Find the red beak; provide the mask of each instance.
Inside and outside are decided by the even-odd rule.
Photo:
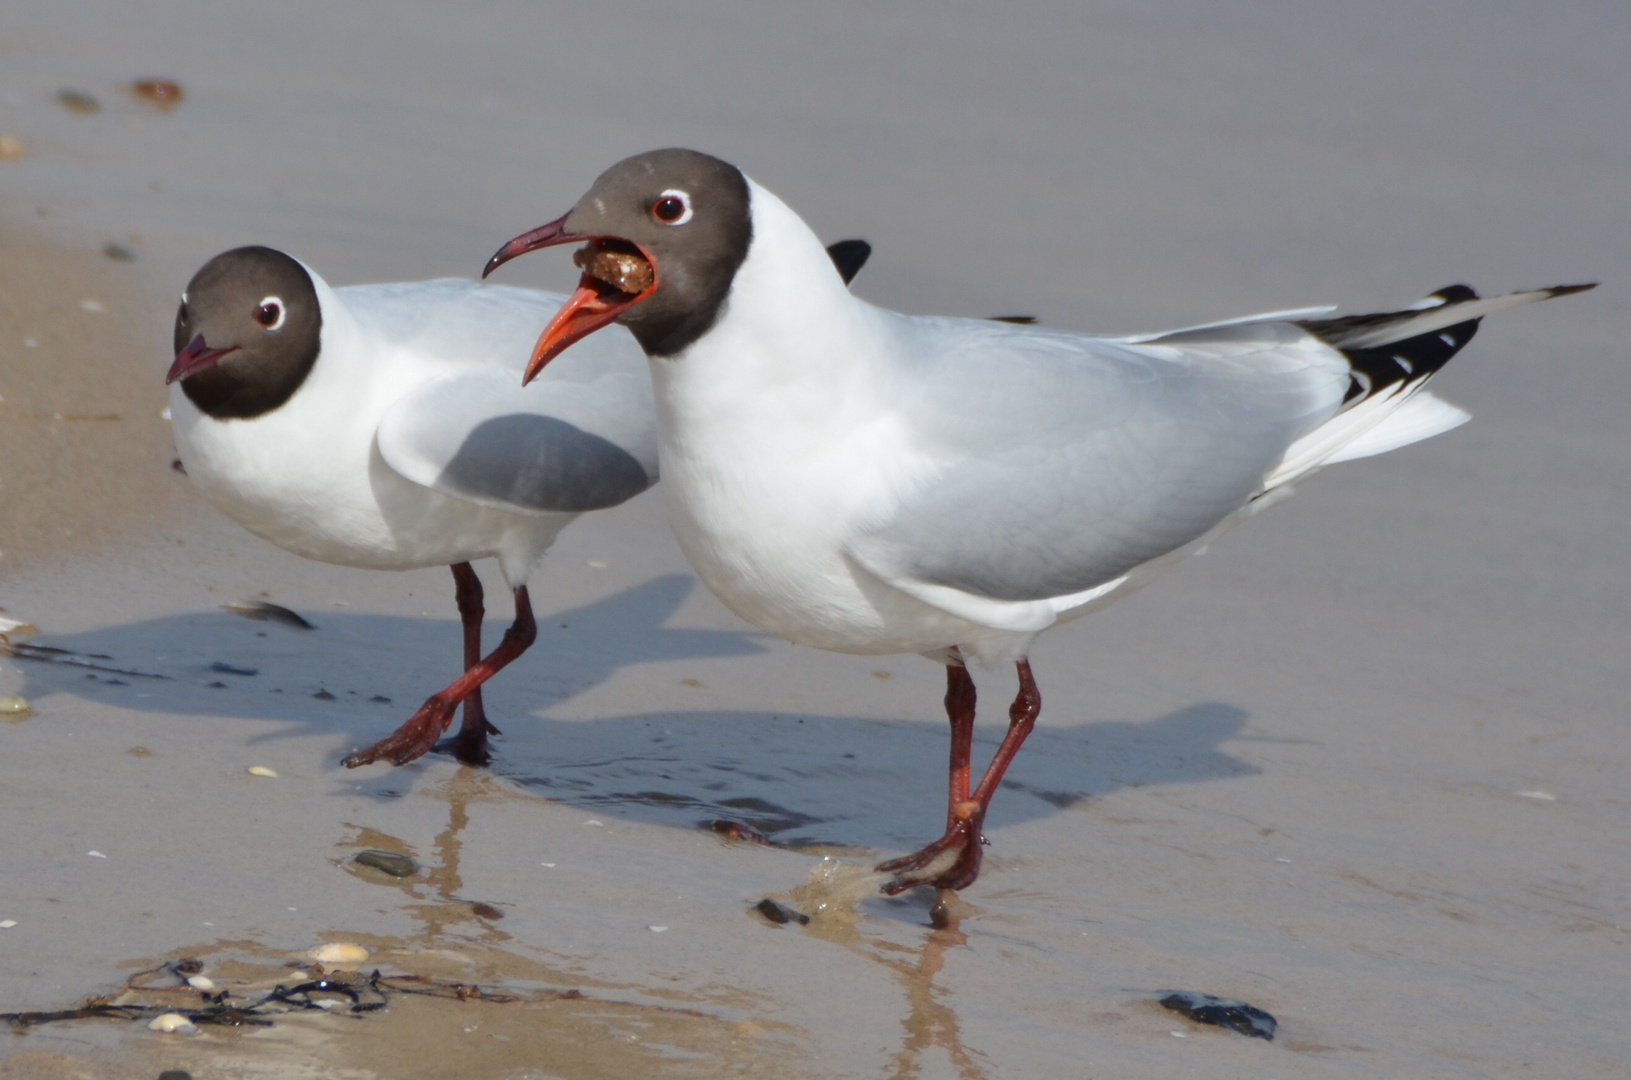
[[[212,349],[206,344],[203,334],[198,334],[185,348],[178,352],[165,380],[166,385],[185,379],[201,371],[213,366],[223,357],[238,350],[238,345],[225,349]]]
[[[657,286],[655,263],[642,247],[641,254],[653,268],[653,282],[639,293],[631,295],[584,274],[577,289],[545,328],[537,341],[523,379],[523,386],[531,382],[548,362],[577,341],[612,322],[625,310],[650,296]],[[482,276],[486,277],[501,264],[528,252],[546,247],[583,241],[592,242],[611,238],[567,233],[564,216],[523,234],[504,244],[487,263]]]

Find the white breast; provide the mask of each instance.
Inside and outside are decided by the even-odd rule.
[[[175,384],[170,395],[177,449],[192,481],[211,503],[258,536],[304,557],[363,568],[408,569],[493,556],[505,558],[507,576],[518,563],[521,575],[574,515],[519,513],[474,505],[410,482],[386,467],[374,443],[382,416],[402,395],[447,371],[448,359],[371,336],[361,327],[339,294],[313,275],[324,313],[322,352],[306,381],[282,407],[250,420],[217,420],[201,413]]]

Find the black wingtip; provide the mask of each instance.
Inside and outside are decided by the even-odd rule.
[[[1549,299],[1593,290],[1598,286],[1598,282],[1554,286],[1546,290],[1549,294]]]
[[[871,245],[865,240],[856,238],[837,241],[826,248],[833,263],[846,285],[850,284],[869,259],[872,249]]]
[[[995,321],[1019,325],[1034,325],[1038,323],[1038,316],[1026,314],[1006,314],[987,317],[989,321]]]
[[[1439,299],[1447,303],[1463,302],[1480,298],[1478,293],[1471,287],[1463,283],[1459,283],[1444,287],[1429,294],[1431,297]]]

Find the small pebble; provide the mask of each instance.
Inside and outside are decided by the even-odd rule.
[[[574,252],[573,260],[587,275],[610,285],[627,294],[637,294],[652,286],[656,273],[650,263],[640,254],[606,249],[591,245]]]
[[[193,1080],[192,1075],[184,1070],[165,1070],[158,1075],[157,1080]]]
[[[27,700],[19,696],[0,697],[0,715],[18,715],[30,713],[31,709]]]
[[[148,1025],[149,1029],[163,1033],[184,1034],[188,1035],[197,1033],[198,1029],[187,1017],[179,1013],[171,1012],[155,1017]]]
[[[254,676],[258,674],[258,669],[234,665],[220,661],[213,661],[210,666],[210,670],[218,673],[241,676]]]
[[[795,922],[801,925],[807,925],[810,921],[810,917],[770,898],[765,898],[752,908],[775,925],[784,925]]]
[[[597,827],[604,827],[604,823],[595,819],[589,819],[582,823],[586,826]]]
[[[183,958],[175,962],[173,966],[176,972],[183,976],[191,976],[201,973],[204,969],[204,962],[195,958]]]
[[[187,980],[188,984],[195,989],[203,991],[209,991],[215,989],[216,985],[213,980],[203,975],[192,975]]]
[[[308,954],[312,960],[322,963],[358,963],[366,960],[370,954],[368,949],[354,943],[329,943],[313,950]]]
[[[100,105],[96,98],[88,93],[69,88],[60,89],[57,95],[58,102],[70,111],[83,115],[91,115],[100,111]]]
[[[504,913],[499,909],[489,904],[479,902],[472,904],[472,912],[479,917],[491,920],[497,920],[504,918]]]
[[[1556,801],[1557,797],[1555,794],[1542,790],[1528,790],[1518,792],[1518,796],[1541,801]]]
[[[185,95],[178,84],[168,79],[157,78],[153,79],[141,79],[134,82],[131,87],[132,94],[137,100],[165,111],[173,110],[182,100]]]
[[[655,933],[660,933],[665,932],[669,929],[667,926],[657,925],[648,925],[648,931]]]
[[[79,300],[79,306],[84,310],[95,312],[102,312],[106,310],[103,304],[95,299],[88,298]]]
[[[325,689],[323,689],[311,695],[315,699],[325,701],[331,701],[336,700],[335,695]]]
[[[256,765],[247,768],[246,772],[250,775],[269,778],[277,778],[279,774],[274,770],[268,767]]]
[[[370,849],[358,853],[353,859],[353,863],[375,869],[394,877],[404,878],[413,876],[418,873],[419,868],[415,860],[406,855],[377,849]]]
[[[103,251],[104,256],[114,261],[129,262],[134,261],[136,257],[135,253],[125,246],[115,243],[109,243],[104,246]]]
[[[1173,991],[1160,998],[1160,1005],[1187,1017],[1197,1023],[1224,1027],[1247,1036],[1272,1041],[1277,1028],[1277,1020],[1268,1012],[1244,1002],[1192,991]]]
[[[7,135],[0,135],[0,161],[12,161],[21,159],[28,154],[28,147],[24,141],[15,137]]]
[[[0,929],[8,929],[18,925],[15,920],[8,919],[4,920],[0,920]]]
[[[152,751],[148,748],[141,746],[136,746],[126,751],[127,755],[142,758],[146,758],[154,756]]]

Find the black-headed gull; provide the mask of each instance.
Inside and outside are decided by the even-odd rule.
[[[1327,464],[1383,452],[1456,427],[1468,414],[1422,390],[1429,377],[1471,338],[1484,314],[1591,286],[1567,286],[1486,299],[1455,285],[1397,312],[1330,318],[1328,308],[1280,312],[1159,334],[1110,338],[987,321],[905,316],[869,305],[844,289],[807,225],[775,196],[722,160],[676,148],[640,155],[609,168],[566,216],[506,243],[487,268],[541,246],[588,241],[575,259],[587,273],[536,344],[528,378],[577,340],[614,321],[628,328],[647,352],[656,393],[659,455],[673,530],[696,572],[737,615],[793,641],[852,654],[922,653],[946,663],[952,742],[946,833],[916,853],[881,864],[891,894],[919,884],[959,890],[976,880],[988,802],[1041,710],[1027,655],[1037,633],[1130,593],[1295,480]],[[1006,737],[972,791],[970,759],[975,692],[963,658],[1016,664],[1020,684]]]
[[[174,363],[168,374],[176,444],[188,475],[210,502],[257,535],[307,558],[356,567],[397,570],[451,564],[464,634],[464,673],[387,738],[344,759],[350,767],[386,758],[400,765],[430,751],[464,701],[464,721],[448,749],[465,762],[485,763],[489,732],[479,686],[530,646],[537,635],[526,584],[530,569],[577,514],[618,504],[649,487],[658,477],[652,396],[641,349],[621,330],[569,351],[544,380],[517,392],[531,344],[565,296],[455,279],[331,288],[320,276],[287,254],[265,247],[242,247],[214,257],[191,278],[176,315]],[[515,598],[515,618],[496,649],[482,656],[483,589],[469,561],[495,556]],[[829,264],[852,276],[870,252],[863,240],[835,243]]]

